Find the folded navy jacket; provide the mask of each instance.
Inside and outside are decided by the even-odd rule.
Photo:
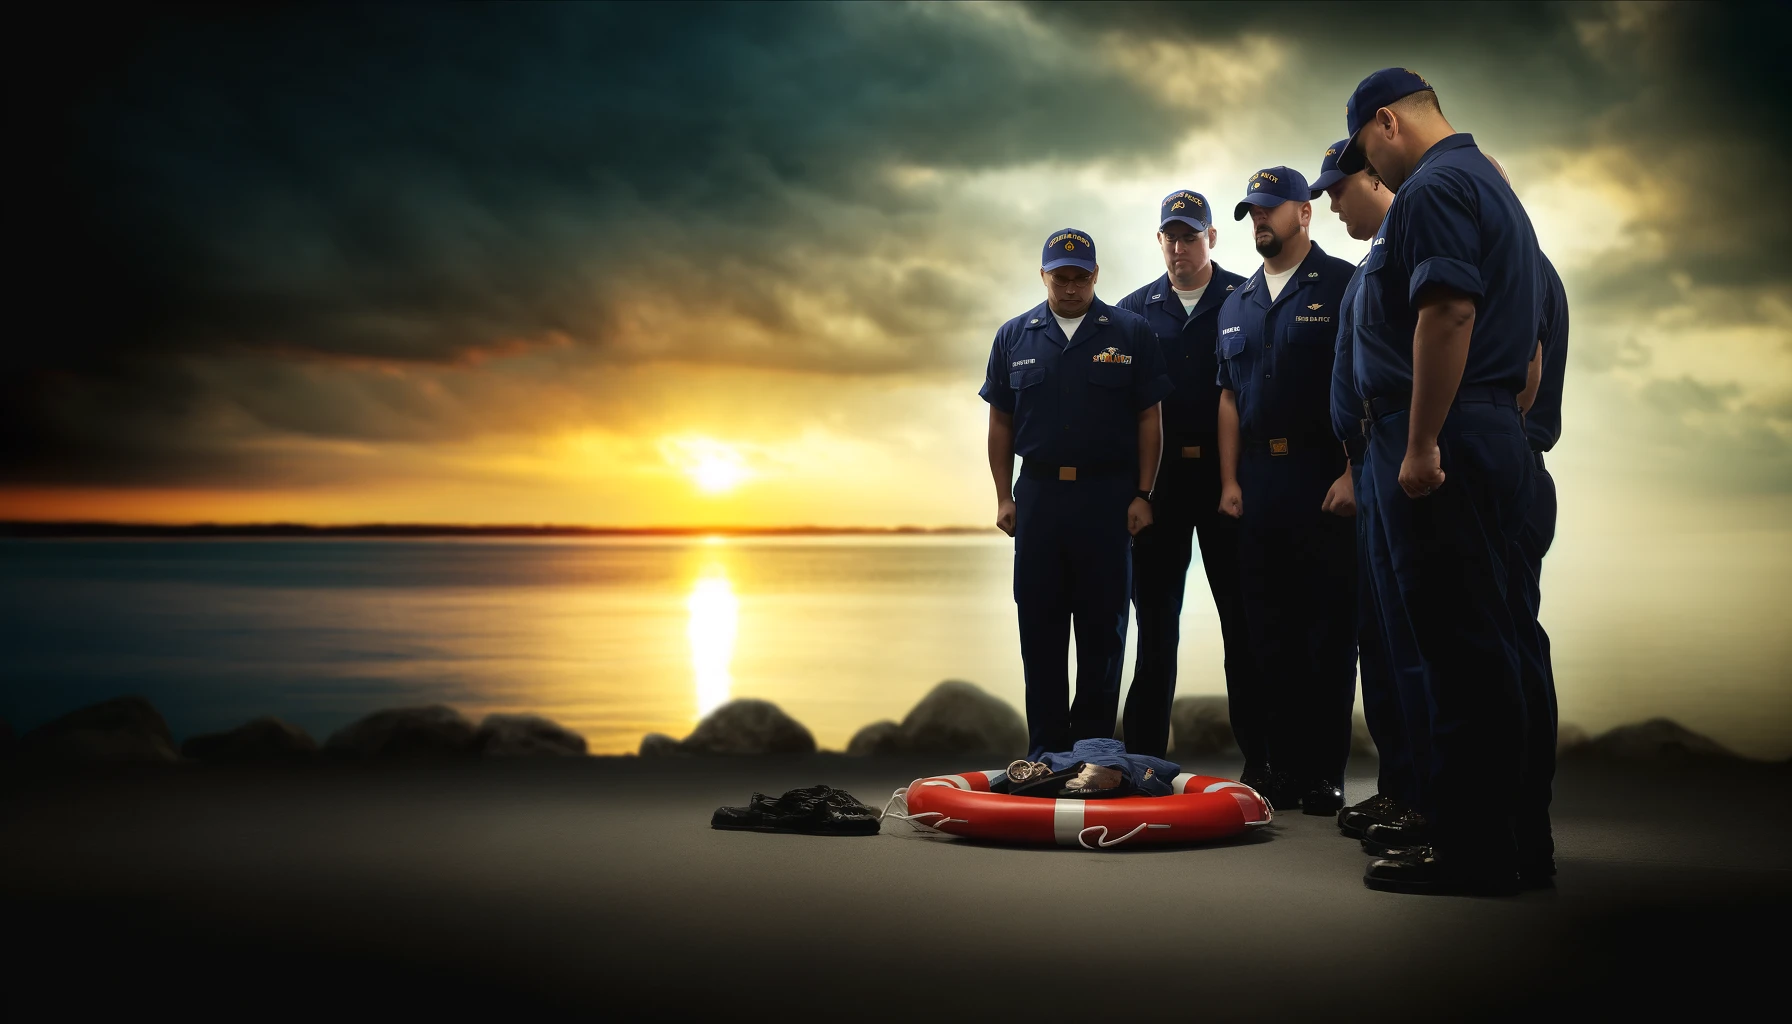
[[[1069,752],[1043,754],[1042,759],[1054,773],[1063,771],[1080,762],[1118,770],[1143,796],[1171,796],[1171,782],[1180,772],[1180,765],[1160,758],[1127,752],[1122,742],[1114,739],[1084,739],[1076,742]]]

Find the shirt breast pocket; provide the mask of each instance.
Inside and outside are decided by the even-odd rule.
[[[1239,328],[1222,334],[1218,346],[1218,355],[1221,360],[1228,360],[1238,357],[1244,350],[1248,341],[1245,331]]]
[[[1375,244],[1363,264],[1363,277],[1355,297],[1351,314],[1353,323],[1360,326],[1370,326],[1384,323],[1387,319],[1387,303],[1385,297],[1389,288],[1396,285],[1391,279],[1394,268],[1389,266],[1386,244]]]
[[[1045,380],[1046,370],[1044,366],[1032,366],[1010,370],[1009,385],[1011,389],[1017,391],[1037,385]]]
[[[1095,386],[1106,388],[1123,388],[1131,386],[1133,367],[1130,363],[1112,362],[1094,362],[1090,365],[1088,380]]]

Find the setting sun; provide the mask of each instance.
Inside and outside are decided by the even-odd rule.
[[[734,490],[751,475],[742,454],[733,446],[708,438],[671,439],[661,447],[667,460],[690,477],[700,490],[709,494],[722,494]]]

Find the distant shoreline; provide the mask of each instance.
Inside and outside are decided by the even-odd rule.
[[[961,526],[937,527],[826,527],[822,526],[722,527],[600,527],[567,525],[379,523],[330,526],[298,523],[194,524],[143,524],[99,521],[0,521],[0,538],[153,538],[220,537],[324,538],[339,537],[390,538],[467,537],[564,537],[821,536],[903,536],[976,535],[996,532],[993,528]]]

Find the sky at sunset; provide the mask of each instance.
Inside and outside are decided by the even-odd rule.
[[[22,203],[9,218],[28,264],[15,272],[0,401],[0,519],[546,523],[610,525],[983,525],[994,515],[977,389],[994,328],[1041,299],[1036,254],[1049,231],[1071,224],[1092,233],[1101,253],[1101,294],[1112,301],[1162,272],[1152,234],[1160,195],[1192,187],[1227,211],[1253,169],[1284,162],[1314,175],[1356,80],[1382,65],[1412,66],[1436,85],[1446,114],[1505,164],[1568,288],[1573,314],[1563,440],[1551,462],[1563,490],[1563,531],[1613,570],[1637,571],[1631,553],[1736,568],[1736,584],[1776,600],[1792,550],[1792,268],[1784,242],[1792,137],[1783,57],[1785,8],[1730,5],[852,5],[822,6],[513,6],[279,9],[44,22],[43,62],[13,111],[32,158],[9,170]],[[1215,259],[1244,274],[1259,263],[1242,228],[1222,220]],[[1352,262],[1363,253],[1320,202],[1315,239]]]

